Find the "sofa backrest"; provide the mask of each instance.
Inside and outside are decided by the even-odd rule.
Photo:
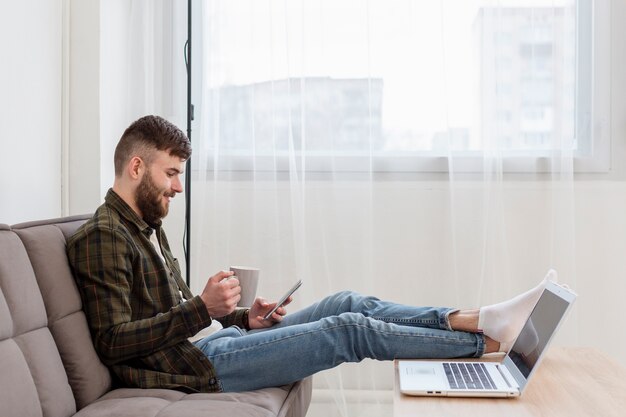
[[[108,370],[100,361],[94,349],[79,295],[66,255],[66,239],[90,216],[78,216],[68,218],[19,224],[14,226],[0,225],[0,364],[0,402],[2,415],[57,417],[69,416],[106,393],[111,388],[111,378]]]

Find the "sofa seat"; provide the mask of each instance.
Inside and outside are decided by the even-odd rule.
[[[236,416],[280,416],[288,414],[290,409],[301,409],[302,404],[293,404],[294,401],[299,401],[300,395],[288,395],[293,391],[301,389],[301,383],[275,388],[268,388],[251,392],[240,393],[188,394],[172,390],[154,389],[117,389],[108,393],[79,412],[75,417],[136,416],[157,417]]]

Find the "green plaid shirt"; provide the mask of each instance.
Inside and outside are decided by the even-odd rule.
[[[203,353],[187,340],[212,322],[201,297],[193,295],[182,279],[178,261],[174,259],[160,224],[152,227],[139,217],[113,190],[109,190],[103,205],[99,207],[92,218],[79,228],[67,243],[68,256],[83,302],[83,306],[91,331],[95,347],[101,359],[125,386],[147,388],[168,388],[191,392],[215,392],[221,390],[213,366]],[[236,325],[243,327],[244,310],[237,310],[231,315],[217,319],[225,327]],[[165,262],[160,257],[150,239],[151,233],[156,233]]]

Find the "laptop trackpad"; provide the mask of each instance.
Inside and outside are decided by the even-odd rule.
[[[399,369],[401,385],[401,389],[406,390],[419,390],[423,389],[432,390],[444,390],[448,388],[447,382],[444,378],[443,369],[441,363],[437,362],[430,363],[428,362],[417,362],[403,361]]]

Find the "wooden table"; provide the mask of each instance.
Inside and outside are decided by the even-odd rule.
[[[397,361],[394,365],[395,371],[394,394],[394,417],[417,416],[421,417],[472,416],[483,417],[500,416],[515,417],[519,416],[574,417],[578,416],[619,417],[626,417],[626,369],[612,359],[596,350],[589,348],[551,348],[521,397],[505,399],[414,397],[401,394],[399,390]]]

